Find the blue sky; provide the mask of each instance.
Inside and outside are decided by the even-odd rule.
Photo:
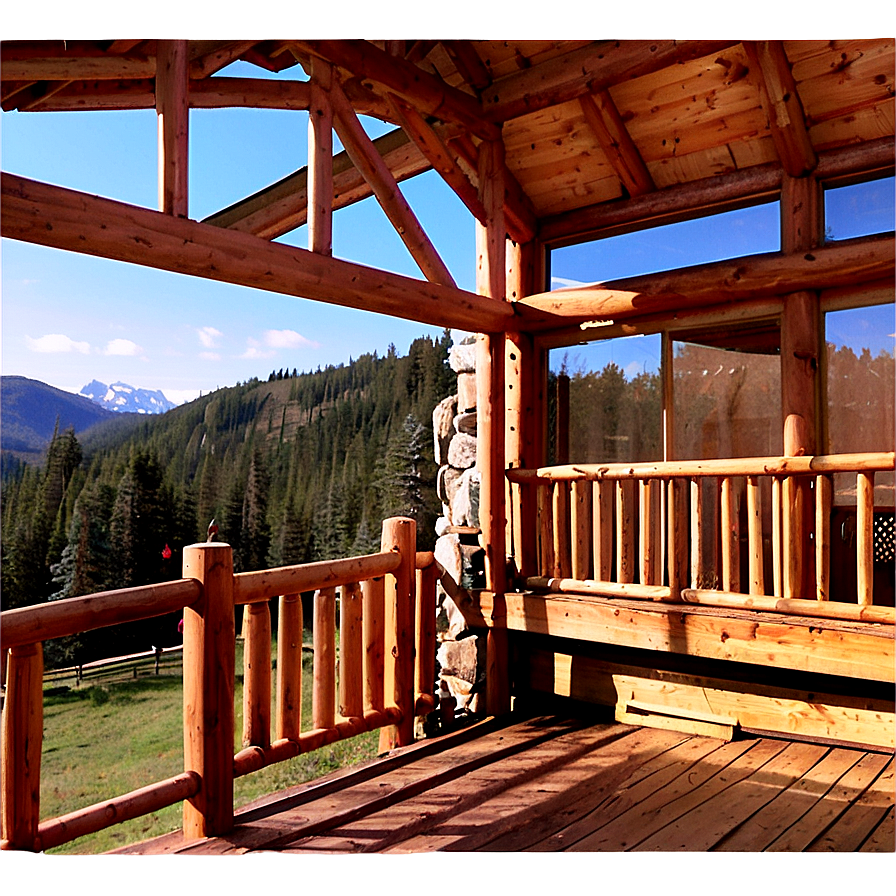
[[[401,353],[418,335],[440,336],[441,329],[319,303],[16,242],[2,240],[2,373],[28,376],[75,393],[92,379],[160,389],[175,402],[281,368],[309,370],[396,345]],[[131,112],[7,113],[0,115],[2,170],[151,208],[156,206],[156,115],[151,109]],[[307,113],[270,110],[192,110],[190,122],[190,217],[202,218],[304,166],[307,153]],[[719,229],[699,225],[665,229],[662,245],[629,236],[603,242],[601,249],[571,248],[554,255],[555,285],[605,279],[772,248],[777,244],[777,213],[765,206],[735,215],[718,246]],[[402,189],[460,287],[474,290],[475,250],[473,221],[462,205],[434,172],[403,183]],[[334,255],[419,278],[419,270],[373,198],[335,213]],[[56,34],[96,36],[76,18],[71,31],[60,21]],[[366,22],[353,13],[337,26],[339,37]],[[308,241],[304,227],[281,239],[304,248]],[[260,69],[240,64],[225,73],[264,76]],[[388,129],[380,121],[364,120],[374,138]],[[194,26],[192,33],[204,37],[227,36]],[[298,65],[279,76],[305,77]],[[32,30],[12,32],[13,37],[36,37]]]

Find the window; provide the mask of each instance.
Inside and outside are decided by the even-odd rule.
[[[894,190],[896,186],[896,178],[888,177],[844,186],[827,188],[824,193],[825,237],[829,242],[880,233],[884,233],[894,230]]]

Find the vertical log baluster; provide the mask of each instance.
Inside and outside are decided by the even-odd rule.
[[[517,560],[517,567],[522,578],[541,572],[538,568],[539,520],[537,501],[538,489],[537,485],[526,483],[520,486],[519,493],[520,551]]]
[[[298,740],[301,730],[303,621],[301,597],[298,593],[280,596],[278,616],[277,681],[276,691],[277,713],[277,737],[283,739]]]
[[[784,478],[782,493],[783,498],[782,515],[783,555],[782,585],[784,598],[803,598],[802,590],[803,562],[803,521],[805,517],[805,492],[796,476],[788,476]]]
[[[816,599],[822,601],[830,599],[830,558],[831,540],[830,524],[832,504],[832,477],[825,475],[818,475],[816,480],[815,535],[816,563]]]
[[[385,661],[384,634],[385,612],[385,581],[382,576],[362,582],[362,619],[364,646],[364,657],[365,709],[380,711],[384,710],[384,667]]]
[[[579,580],[592,579],[591,564],[591,485],[587,481],[579,480],[573,483],[571,506],[572,520],[571,524],[572,536],[571,540],[572,550],[572,578]]]
[[[749,476],[746,483],[749,571],[749,593],[759,595],[765,594],[763,559],[762,514],[759,477],[755,476]]]
[[[773,594],[777,597],[783,596],[783,528],[782,524],[783,508],[783,482],[782,477],[776,476],[771,480],[772,496],[772,560],[773,582]]]
[[[634,480],[621,480],[616,483],[616,534],[617,556],[616,560],[617,574],[617,581],[621,583],[633,583],[635,568],[634,555],[635,533],[633,528],[634,518]]]
[[[339,629],[340,639],[339,662],[339,713],[346,718],[362,717],[363,713],[363,634],[362,597],[360,585],[356,583],[345,584],[341,589],[339,609]]]
[[[184,769],[199,774],[202,783],[199,792],[183,804],[183,832],[187,839],[222,835],[233,828],[233,745],[234,723],[235,647],[232,550],[228,544],[210,542],[186,547],[183,554],[183,577],[197,579],[203,586],[202,598],[184,610],[183,655],[184,683]]]
[[[314,594],[313,615],[313,642],[314,650],[312,708],[313,727],[321,730],[335,726],[336,679],[335,609],[336,605],[335,588],[324,588]]]
[[[857,539],[857,599],[859,604],[870,606],[873,602],[873,513],[874,491],[874,472],[857,473],[857,517],[856,521]]]
[[[593,554],[594,578],[599,581],[611,581],[613,556],[613,503],[614,483],[609,481],[594,481],[592,485],[593,529]]]
[[[731,592],[740,592],[740,561],[738,508],[736,484],[731,477],[721,477],[720,483],[721,526],[722,540],[722,589]]]
[[[436,568],[434,562],[416,572],[416,619],[415,623],[416,639],[415,689],[415,695],[433,695],[435,690],[436,611]]]
[[[41,643],[13,647],[8,651],[6,693],[2,717],[2,838],[11,849],[40,851],[37,837],[40,809],[40,774],[43,727],[43,647]]]
[[[658,480],[643,480],[638,482],[639,503],[640,509],[639,517],[640,583],[645,584],[661,584],[661,566],[662,554],[659,497],[661,486]]]
[[[553,486],[552,516],[553,520],[554,556],[553,568],[551,575],[563,578],[570,577],[570,540],[569,536],[570,516],[570,505],[569,484],[564,481],[555,481]]]
[[[693,478],[690,482],[690,529],[691,551],[691,587],[696,589],[705,587],[703,561],[704,554],[703,545],[702,480]]]
[[[412,519],[400,517],[383,520],[382,551],[397,551],[401,557],[401,564],[393,575],[387,576],[385,642],[385,704],[396,706],[401,712],[401,720],[395,725],[385,727],[380,730],[379,752],[383,752],[413,743],[415,698],[414,687],[415,655],[415,598],[416,523]]]
[[[242,742],[244,746],[258,746],[265,747],[270,745],[272,680],[271,647],[271,619],[269,602],[248,604],[244,609],[247,614],[244,653],[243,733]]]
[[[670,590],[673,599],[679,599],[681,590],[688,586],[688,481],[680,478],[674,478],[669,481],[668,498],[669,516],[667,561]]]
[[[551,481],[537,483],[537,507],[539,530],[540,556],[540,575],[548,577],[554,575],[554,562],[553,509],[553,491]]]

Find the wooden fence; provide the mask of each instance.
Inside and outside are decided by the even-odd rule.
[[[233,828],[233,781],[238,776],[365,731],[380,729],[380,749],[409,744],[414,738],[414,716],[434,710],[435,616],[436,567],[432,553],[416,553],[416,527],[413,519],[395,518],[384,521],[381,551],[372,555],[233,575],[231,547],[221,543],[195,544],[184,549],[183,580],[90,595],[1,613],[3,649],[8,652],[7,690],[2,722],[2,848],[41,851],[184,800],[183,827],[186,838],[223,834]],[[43,726],[43,641],[94,629],[184,611],[184,773],[58,818],[40,821],[40,772]],[[301,593],[315,591],[312,730],[301,732],[302,621]],[[243,750],[234,757],[235,605],[246,606]],[[275,729],[272,735],[271,710],[272,671],[270,600],[279,598]],[[336,591],[340,593],[340,639],[337,662]]]
[[[874,525],[874,474],[894,470],[894,452],[843,455],[731,459],[634,464],[574,465],[507,470],[507,479],[520,487],[512,529],[518,561],[527,588],[538,590],[770,610],[836,618],[894,623],[893,607],[873,605]],[[831,594],[831,542],[832,479],[835,474],[850,474],[856,483],[856,594]],[[769,522],[770,534],[764,536],[763,517]]]

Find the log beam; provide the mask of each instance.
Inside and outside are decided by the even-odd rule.
[[[836,243],[807,253],[755,255],[678,270],[580,287],[552,291],[523,299],[515,308],[522,317],[521,329],[538,331],[657,312],[705,306],[714,304],[871,281],[894,276],[894,243],[891,235],[881,235]]]
[[[256,45],[259,41],[196,41],[191,43],[190,64],[189,62],[190,77],[194,79],[204,79],[219,71],[238,59],[246,52]]]
[[[497,80],[482,92],[482,101],[486,114],[491,121],[502,122],[561,103],[612,85],[648,74],[669,66],[718,52],[735,45],[737,41],[665,41],[608,41],[596,42]]]
[[[156,107],[158,123],[159,210],[167,214],[184,218],[188,216],[188,144],[189,122],[188,83],[188,46],[186,40],[159,40],[157,46]]]
[[[760,102],[768,117],[771,134],[779,158],[786,173],[793,177],[798,177],[812,171],[817,165],[818,159],[810,141],[803,111],[795,81],[781,41],[744,41],[743,45],[752,68],[757,73],[760,90]]]
[[[655,184],[608,91],[604,89],[597,91],[594,95],[579,97],[579,102],[586,120],[607,160],[630,196],[638,196],[656,190]]]
[[[394,177],[363,128],[354,110],[339,86],[338,80],[334,79],[329,94],[335,129],[354,164],[364,176],[381,206],[425,276],[432,282],[451,287],[456,286],[453,278],[403,196]]]
[[[308,234],[310,250],[327,256],[332,255],[333,155],[333,141],[332,136],[333,118],[331,101],[332,67],[321,60],[313,69],[311,87],[311,99],[308,136]]]
[[[499,333],[508,327],[515,314],[508,303],[455,288],[438,285],[318,255],[302,249],[184,219],[175,219],[154,211],[2,173],[2,235],[9,238],[320,301],[440,326]]]
[[[312,41],[293,41],[290,46],[302,53],[322,58],[351,73],[382,85],[387,91],[397,94],[416,107],[422,114],[435,116],[443,121],[458,123],[481,139],[494,139],[499,135],[496,127],[485,119],[479,102],[472,96],[448,85],[406,59],[394,57],[365,40],[316,40]]]

